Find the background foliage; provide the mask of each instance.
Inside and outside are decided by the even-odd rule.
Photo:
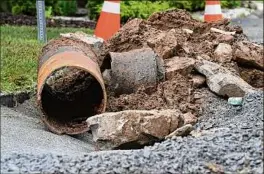
[[[12,12],[12,14],[16,15],[20,14],[31,15],[31,16],[36,15],[36,0],[5,0],[1,2],[1,11],[10,12]],[[52,15],[58,15],[69,16],[74,15],[77,10],[77,4],[76,0],[45,0],[46,13],[48,17]]]
[[[130,0],[121,0],[121,18],[122,22],[126,22],[130,18],[146,18],[154,12],[166,10],[170,8],[174,8],[185,9],[191,11],[204,10],[205,0],[169,0],[165,1],[159,0],[145,0],[141,1],[135,0],[136,1]],[[46,13],[47,17],[54,15],[72,16],[76,14],[77,8],[77,4],[76,0],[45,0],[46,9]],[[35,4],[36,0],[6,0],[1,3],[1,11],[9,11],[16,14],[36,15],[36,6]],[[104,1],[102,0],[88,0],[86,7],[89,11],[89,17],[94,20],[97,20],[100,14],[101,9]],[[233,0],[221,0],[221,8],[232,8],[237,7],[241,5],[241,1]]]
[[[152,13],[165,10],[172,8],[185,9],[188,11],[193,11],[204,10],[205,4],[205,0],[167,0],[169,1],[153,0],[134,1],[128,0],[122,0],[121,3],[121,18],[122,22],[126,21],[130,18],[142,18],[144,19],[149,17]],[[86,6],[89,10],[89,17],[94,20],[97,20],[100,14],[101,8],[102,8],[103,0],[88,0],[88,2]],[[221,3],[221,7],[224,8],[233,8],[237,7],[241,5],[241,2],[236,0],[222,0]]]

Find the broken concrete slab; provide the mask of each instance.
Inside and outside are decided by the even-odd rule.
[[[260,70],[264,71],[264,63],[263,50],[263,46],[248,42],[244,42],[238,42],[235,49],[233,59],[239,64],[250,67],[253,67]]]
[[[105,113],[88,118],[87,121],[88,126],[92,132],[93,136],[93,139],[98,145],[101,149],[111,149],[118,148],[116,149],[131,148],[134,146],[140,147],[161,139],[175,130],[179,127],[180,119],[180,112],[176,110],[137,110],[127,110],[125,111],[109,113]]]
[[[219,43],[219,45],[217,47],[214,52],[214,56],[215,60],[221,63],[228,62],[230,62],[232,58],[232,49],[231,45],[224,43]]]
[[[184,75],[190,74],[194,67],[195,61],[193,58],[181,57],[172,57],[174,58],[166,59],[164,60],[165,68],[165,78],[168,80],[172,79],[177,73]]]
[[[205,75],[207,84],[211,91],[215,92],[217,94],[222,96],[235,97],[243,97],[246,93],[253,92],[254,88],[244,81],[243,79],[236,75],[231,72],[225,68],[215,63],[205,60],[199,60],[198,62],[197,60],[195,67],[197,71]]]
[[[95,36],[89,35],[83,32],[79,31],[78,32],[72,33],[61,33],[60,36],[67,38],[80,40],[92,46],[97,49],[99,49],[102,45],[104,41],[102,38],[99,38]]]

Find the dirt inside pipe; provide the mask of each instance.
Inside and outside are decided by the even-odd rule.
[[[101,112],[103,100],[103,90],[100,85],[98,81],[91,75],[87,72],[83,70],[73,67],[64,67],[57,70],[50,75],[47,80],[43,88],[41,96],[42,100],[42,108],[45,113],[46,117],[46,121],[53,127],[60,130],[57,132],[66,132],[70,134],[74,134],[86,131],[86,127],[87,125],[85,121],[87,118]]]

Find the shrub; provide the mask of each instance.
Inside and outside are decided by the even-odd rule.
[[[51,17],[53,15],[63,15],[65,16],[74,15],[77,10],[77,4],[76,0],[45,0],[45,15],[46,13],[47,17]],[[36,0],[10,0],[6,6],[10,6],[11,8],[11,12],[14,14],[24,14],[33,16],[36,15]]]
[[[18,14],[35,15],[36,13],[36,1],[32,0],[13,0],[9,1],[10,4],[12,8],[11,7],[11,12],[14,14]]]
[[[54,13],[58,15],[68,16],[75,15],[76,11],[77,11],[77,4],[76,0],[69,0],[67,1],[63,0],[59,0],[56,4],[54,9]]]
[[[130,18],[141,18],[145,19],[149,17],[152,13],[169,9],[170,7],[169,3],[166,1],[157,1],[153,2],[149,1],[126,1],[121,3],[121,21],[124,22],[128,20]]]
[[[221,7],[224,8],[233,8],[241,6],[241,1],[233,0],[225,0],[221,1]]]
[[[188,11],[196,11],[200,10],[203,11],[205,7],[205,0],[182,0],[164,1],[156,0],[140,1],[122,0],[121,3],[121,20],[122,22],[126,22],[129,18],[146,18],[155,12],[160,11],[166,10],[170,8],[186,9]],[[103,0],[98,0],[94,1],[92,0],[88,0],[88,2],[86,6],[89,10],[89,17],[94,20],[97,20],[100,14],[102,8]],[[237,7],[241,5],[241,2],[236,0],[222,0],[221,3],[221,7],[224,8],[232,8]]]
[[[129,18],[144,18],[144,19],[148,17],[153,13],[158,11],[162,11],[170,8],[170,6],[169,1],[136,1],[125,0],[121,1],[121,20],[122,22],[126,22]],[[94,20],[97,20],[100,14],[104,0],[99,0],[97,1],[88,1],[87,5],[86,6],[89,10],[89,17]]]
[[[205,6],[205,0],[186,0],[180,1],[174,0],[176,1],[169,1],[171,7],[174,7],[180,9],[186,9],[188,11],[192,11],[203,10]]]
[[[92,19],[97,20],[99,16],[100,12],[101,11],[104,0],[88,0],[87,5],[86,3],[86,7],[89,11],[89,15],[90,19]]]

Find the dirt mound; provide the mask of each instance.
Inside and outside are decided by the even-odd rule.
[[[254,87],[260,88],[264,86],[262,78],[259,77],[263,75],[263,71],[251,66],[252,64],[241,63],[240,59],[235,59],[235,51],[239,42],[244,41],[249,43],[247,38],[243,33],[242,27],[236,26],[231,26],[229,21],[225,19],[219,22],[213,23],[209,23],[203,22],[193,19],[189,13],[183,10],[170,10],[168,11],[155,13],[146,20],[138,19],[134,19],[126,23],[103,47],[100,57],[100,59],[104,59],[109,52],[123,52],[150,46],[162,59],[169,59],[176,56],[183,57],[188,57],[193,59],[202,58],[219,64],[225,67],[236,75],[240,75],[247,82]],[[153,109],[169,109],[178,108],[184,113],[191,112],[199,116],[199,105],[202,101],[201,96],[197,98],[200,94],[196,94],[191,78],[197,72],[192,72],[192,74],[187,75],[176,74],[173,79],[163,82],[154,87],[142,87],[135,93],[128,95],[114,96],[109,93],[108,107],[107,111],[119,111],[129,109],[142,109],[146,110]],[[254,55],[256,59],[263,60],[263,46],[260,51],[255,51]],[[246,45],[249,50],[253,50],[252,46]]]
[[[134,19],[126,23],[117,34],[112,37],[104,46],[99,59],[103,59],[109,51],[116,52],[122,52],[145,47],[151,47],[161,58],[166,59],[176,56],[187,57],[191,57],[195,58],[198,56],[220,63],[214,52],[219,43],[224,43],[229,44],[232,48],[236,48],[235,43],[243,40],[247,40],[246,36],[244,35],[241,27],[229,25],[229,20],[226,19],[215,23],[206,23],[193,19],[189,13],[183,10],[170,10],[168,11],[155,13],[146,20],[138,19]],[[228,61],[220,62],[223,66],[236,73],[239,74],[238,68],[236,62],[227,60]],[[211,28],[216,28],[225,32],[234,32],[233,36],[211,31]]]
[[[170,11],[154,13],[146,20],[138,19],[134,19],[128,22],[122,27],[118,33],[109,40],[105,46],[105,52],[112,51],[120,51],[118,52],[128,51],[136,48],[140,48],[144,46],[149,46],[147,41],[152,38],[160,38],[172,29],[175,36],[175,38],[179,45],[186,45],[187,42],[189,48],[190,47],[195,48],[196,45],[193,45],[193,43],[200,44],[204,41],[212,42],[219,38],[219,33],[210,33],[210,29],[213,27],[221,30],[228,31],[234,31],[237,33],[234,40],[242,40],[246,39],[246,36],[242,34],[242,27],[234,27],[230,26],[228,20],[224,20],[220,22],[214,23],[206,23],[193,19],[189,13],[183,10],[168,10]],[[209,45],[201,50],[202,46],[196,49],[198,54],[200,52],[206,53],[208,46],[212,46],[217,43],[204,43]],[[188,29],[193,31],[193,34],[190,34],[184,31],[184,29]]]
[[[0,12],[0,17],[1,19],[0,24],[3,25],[7,24],[10,25],[15,25],[22,26],[20,25],[34,26],[34,28],[37,24],[37,17],[35,16],[21,15],[13,15],[12,13]],[[96,22],[94,21],[73,20],[54,19],[50,18],[46,18],[46,23],[47,27],[63,27],[86,28],[94,29],[96,25]]]
[[[146,87],[142,86],[142,87],[138,89],[136,93],[134,93],[127,95],[120,95],[119,97],[115,97],[110,95],[108,100],[107,111],[111,112],[115,112],[124,110],[135,109],[141,110],[162,109],[179,109],[184,113],[191,112],[196,115],[199,111],[199,103],[196,102],[194,96],[193,84],[191,79],[180,74],[177,74],[172,80],[163,82],[157,85],[158,86]]]

